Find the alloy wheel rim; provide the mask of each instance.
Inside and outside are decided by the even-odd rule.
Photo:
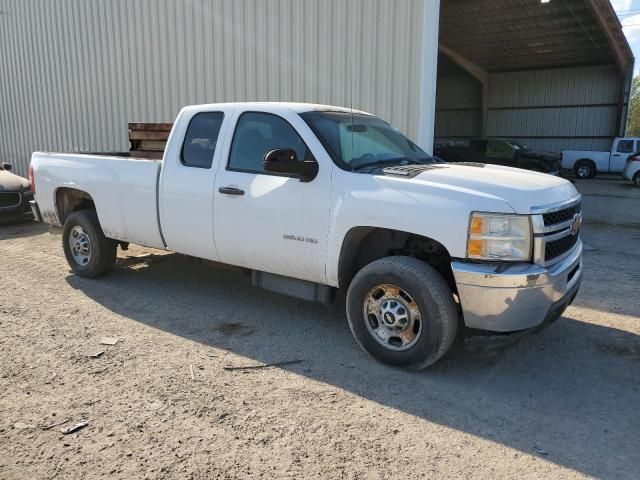
[[[590,168],[586,166],[580,166],[578,169],[578,176],[582,178],[585,178],[589,176],[590,172]]]
[[[73,226],[70,232],[69,239],[69,245],[72,257],[77,264],[81,266],[85,266],[89,263],[91,256],[91,239],[81,226]]]
[[[422,335],[423,325],[420,309],[411,295],[400,287],[392,284],[379,284],[374,287],[366,294],[363,306],[363,315],[367,330],[374,340],[385,348],[392,351],[405,351],[414,346]]]

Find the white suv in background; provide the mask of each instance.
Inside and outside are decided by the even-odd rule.
[[[640,188],[640,152],[628,158],[625,167],[623,171],[623,177],[633,182],[635,186]]]

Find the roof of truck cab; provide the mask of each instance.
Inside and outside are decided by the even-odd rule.
[[[205,104],[187,106],[184,110],[208,110],[223,107],[233,107],[245,110],[260,110],[265,108],[272,109],[279,109],[293,111],[297,113],[302,113],[310,111],[328,111],[348,113],[354,113],[368,115],[373,115],[367,112],[350,108],[327,105],[308,103],[286,102],[229,102],[225,103]]]

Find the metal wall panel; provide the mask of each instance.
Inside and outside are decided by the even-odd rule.
[[[615,66],[596,66],[592,67],[567,68],[547,70],[536,70],[517,72],[495,73],[490,76],[489,107],[496,108],[516,106],[521,107],[532,107],[562,105],[576,105],[616,103],[618,99],[620,83],[619,77]]]
[[[135,0],[58,0],[0,0],[0,159],[15,163],[17,173],[26,174],[30,153],[35,150],[72,151],[127,151],[127,123],[131,121],[171,121],[183,105],[227,101],[304,101],[350,106],[376,113],[416,138],[419,115],[423,9],[423,0],[269,0]]]
[[[477,137],[481,135],[481,84],[470,76],[463,73],[463,75],[447,75],[438,77],[436,101],[436,118],[435,135],[436,143],[447,140],[451,141],[456,139]]]
[[[558,152],[564,149],[609,149],[611,141],[617,134],[621,80],[614,66],[587,67],[491,74],[489,84],[489,109],[487,123],[487,136],[513,138],[534,147]]]

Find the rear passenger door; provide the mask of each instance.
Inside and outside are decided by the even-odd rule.
[[[173,251],[198,257],[218,261],[218,256],[214,243],[213,228],[213,217],[214,187],[221,148],[218,139],[225,138],[223,134],[227,120],[231,115],[231,111],[220,110],[194,113],[186,110],[176,122],[184,127],[172,132],[164,158],[159,189],[161,226],[165,244]]]

